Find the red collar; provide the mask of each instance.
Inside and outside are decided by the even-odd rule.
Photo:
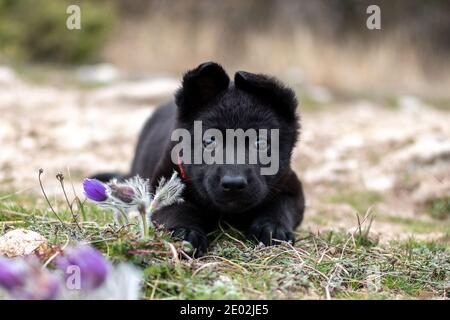
[[[188,179],[183,163],[182,159],[179,156],[178,158],[178,166],[180,173],[182,181],[183,180],[188,180]]]

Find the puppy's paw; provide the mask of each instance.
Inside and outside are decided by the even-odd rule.
[[[273,245],[280,244],[280,241],[284,241],[294,243],[295,241],[295,237],[293,232],[278,223],[270,221],[255,221],[251,226],[249,230],[249,236],[251,240],[255,240],[262,243],[267,246]]]
[[[185,252],[195,258],[203,256],[206,252],[208,244],[206,234],[203,232],[195,229],[185,228],[178,228],[173,230],[173,237],[189,242],[193,248],[192,252]]]

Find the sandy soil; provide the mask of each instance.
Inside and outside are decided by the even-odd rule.
[[[304,183],[308,206],[304,227],[316,231],[338,227],[350,230],[356,226],[356,210],[362,215],[370,208],[376,215],[372,231],[382,240],[413,235],[417,237],[441,237],[450,230],[448,219],[443,221],[432,218],[426,211],[426,204],[450,194],[450,113],[433,108],[413,97],[402,97],[397,108],[380,106],[368,101],[356,101],[345,104],[329,102],[317,111],[302,111],[302,136],[294,154],[293,166]],[[158,101],[168,98],[178,85],[176,79],[160,78],[130,83],[120,82],[96,89],[79,89],[30,84],[20,79],[9,68],[0,68],[0,190],[9,191],[39,192],[37,173],[39,168],[45,169],[44,182],[50,190],[58,190],[54,176],[58,171],[69,172],[78,191],[82,177],[98,171],[127,171],[131,160],[137,136],[144,121],[151,113]]]

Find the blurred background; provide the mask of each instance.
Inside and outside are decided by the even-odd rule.
[[[308,203],[306,227],[317,228],[354,225],[356,213],[376,212],[378,224],[374,228],[386,236],[413,233],[429,237],[448,237],[450,208],[450,2],[445,0],[422,1],[418,0],[379,1],[353,0],[230,0],[226,1],[196,0],[119,0],[85,1],[43,0],[0,0],[0,190],[7,192],[38,192],[37,168],[46,169],[49,186],[58,183],[52,178],[57,171],[65,171],[77,183],[85,176],[97,171],[128,170],[138,133],[145,119],[159,102],[170,99],[184,71],[208,60],[220,62],[231,75],[238,70],[273,74],[293,88],[299,96],[303,130],[292,164],[305,184]],[[68,30],[66,8],[75,3],[81,8],[81,30]],[[366,8],[374,3],[381,8],[381,30],[368,30]]]
[[[72,1],[56,0],[1,0],[0,5],[0,24],[1,62],[11,64],[36,63],[57,64],[68,66],[90,63],[107,62],[132,74],[165,73],[177,74],[205,60],[218,60],[231,69],[263,70],[284,77],[293,77],[296,81],[325,85],[335,90],[368,93],[412,92],[434,98],[447,96],[449,87],[450,15],[450,3],[445,0],[424,1],[418,0],[379,1],[353,0],[271,0],[221,1],[199,0],[133,0]],[[63,27],[68,16],[65,9],[71,4],[79,4],[82,12],[82,29],[72,32]],[[376,3],[381,9],[382,31],[370,30],[366,27],[366,7]]]

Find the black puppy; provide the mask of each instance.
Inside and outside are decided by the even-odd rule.
[[[161,177],[170,177],[174,170],[179,172],[186,185],[183,195],[184,202],[160,209],[153,216],[154,222],[173,232],[175,236],[188,241],[194,246],[196,257],[204,254],[207,248],[207,240],[206,233],[217,228],[220,222],[225,222],[247,233],[250,238],[268,245],[274,244],[273,240],[294,241],[293,230],[302,222],[304,207],[304,198],[301,184],[290,166],[291,155],[299,133],[299,121],[296,113],[297,103],[294,92],[271,77],[243,72],[237,72],[233,83],[220,65],[209,61],[186,73],[183,78],[182,86],[175,95],[175,101],[159,107],[145,125],[139,139],[135,156],[129,176],[139,175],[150,180],[153,188]],[[273,156],[277,156],[279,167],[275,174],[261,175],[261,162],[250,164],[191,164],[173,160],[172,151],[177,143],[170,138],[174,129],[185,129],[194,136],[194,121],[202,121],[202,130],[214,128],[224,133],[227,129],[279,129],[279,150],[271,150]],[[226,148],[227,144],[218,145],[213,137],[202,137],[200,148]],[[256,148],[270,149],[272,141],[268,139],[259,139],[255,142]],[[194,149],[199,141],[193,138],[190,146]],[[231,150],[221,150],[225,153]]]

